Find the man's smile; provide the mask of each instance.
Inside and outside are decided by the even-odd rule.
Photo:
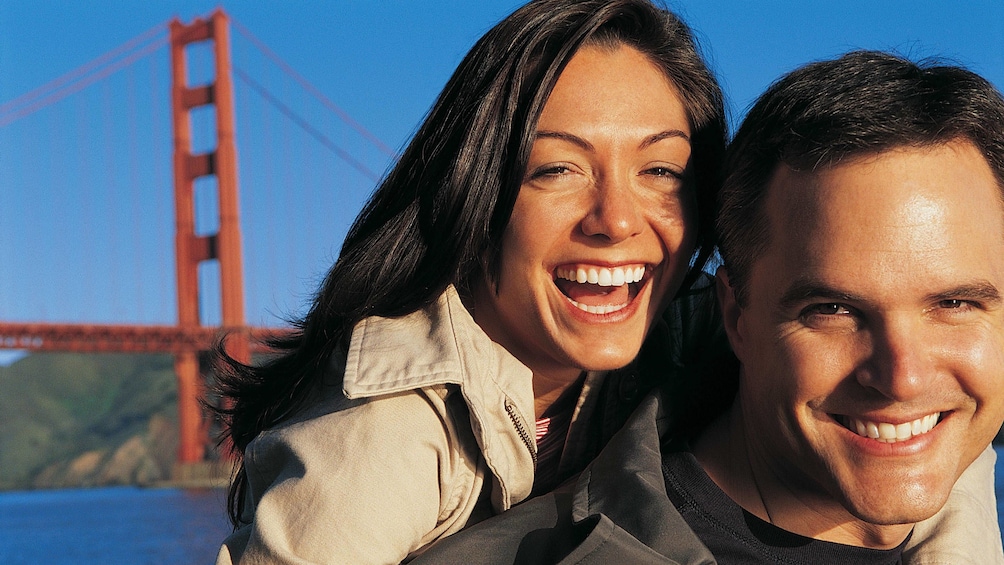
[[[895,443],[905,441],[917,436],[928,433],[939,423],[940,412],[936,412],[914,420],[897,424],[850,417],[843,415],[833,415],[834,419],[846,428],[863,437],[870,438],[883,443]]]

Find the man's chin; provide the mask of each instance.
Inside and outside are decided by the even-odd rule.
[[[929,481],[924,481],[888,486],[892,481],[873,482],[869,487],[857,487],[858,491],[851,491],[851,496],[844,496],[844,505],[852,515],[866,523],[882,526],[890,526],[912,524],[928,519],[938,512],[946,503],[955,481],[944,479],[936,479]]]

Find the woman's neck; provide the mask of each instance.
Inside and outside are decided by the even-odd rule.
[[[533,372],[533,385],[535,412],[535,418],[538,419],[572,386],[580,382],[583,371],[574,367],[566,371],[542,373]]]

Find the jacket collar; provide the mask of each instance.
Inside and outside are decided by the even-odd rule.
[[[347,354],[343,385],[347,398],[361,398],[447,384],[459,386],[471,416],[471,424],[485,460],[497,480],[492,493],[493,505],[501,511],[526,497],[532,488],[535,447],[533,439],[534,408],[531,371],[501,346],[493,342],[475,322],[463,304],[455,288],[451,285],[436,301],[427,307],[402,317],[370,317],[359,322],[353,330]],[[520,426],[530,434],[528,447],[515,429]]]

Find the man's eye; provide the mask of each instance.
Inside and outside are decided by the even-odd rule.
[[[809,327],[820,329],[844,329],[857,327],[859,319],[852,307],[839,303],[819,303],[810,305],[801,311],[799,318],[803,324]]]
[[[980,302],[962,299],[945,299],[937,302],[934,308],[929,311],[933,314],[938,315],[947,316],[955,320],[964,319],[971,314],[984,309]]]
[[[847,314],[850,312],[848,308],[838,303],[817,304],[810,308],[810,313],[822,315],[834,315]]]

